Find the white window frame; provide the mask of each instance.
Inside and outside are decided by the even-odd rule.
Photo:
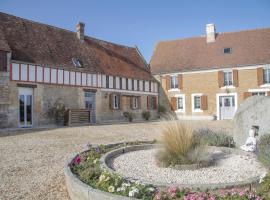
[[[113,101],[112,99],[112,105],[114,106],[112,106],[114,110],[116,110],[120,109],[120,104],[119,99],[120,101],[120,96],[117,94],[113,94],[112,97]]]
[[[194,102],[195,97],[200,97],[200,99],[203,94],[201,93],[195,93],[191,95],[192,99],[192,112],[203,112],[202,108],[201,110],[201,105],[200,105],[200,109],[196,109],[194,108],[195,104],[195,100]],[[200,104],[201,104],[201,98],[200,100]]]
[[[255,93],[264,92],[266,97],[267,95],[268,97],[268,93],[270,90],[270,88],[263,88],[259,89],[250,89],[247,91],[251,93]]]
[[[232,87],[233,85],[233,71],[231,70],[225,70],[223,71],[224,75],[224,87]],[[226,76],[227,73],[231,73],[231,84],[229,85],[225,85],[225,77],[229,78],[228,77],[230,76]]]
[[[185,94],[178,94],[174,96],[177,98],[177,108],[176,112],[186,113],[185,112]],[[178,106],[178,98],[182,98],[183,105],[183,109],[179,109]]]
[[[170,83],[170,89],[173,90],[179,89],[178,84],[179,84],[178,81],[178,75],[171,75],[170,78],[171,78]],[[176,81],[177,83],[177,88],[176,85]],[[173,85],[173,87],[171,86]],[[173,79],[174,78],[176,79]],[[173,81],[173,84],[172,83]]]

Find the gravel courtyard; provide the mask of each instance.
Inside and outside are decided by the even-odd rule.
[[[113,125],[87,126],[82,127],[62,128],[44,131],[36,131],[21,133],[13,133],[7,134],[4,129],[0,133],[0,199],[69,199],[65,185],[63,170],[66,160],[75,152],[81,151],[86,143],[101,144],[116,142],[138,140],[147,140],[158,139],[161,130],[162,122],[151,122],[149,123],[140,123]],[[196,127],[223,128],[231,130],[232,126],[231,121],[192,121],[191,123]]]

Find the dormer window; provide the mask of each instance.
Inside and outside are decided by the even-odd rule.
[[[82,63],[79,58],[72,58],[72,62],[74,66],[78,68],[82,68],[83,67]]]
[[[232,48],[224,48],[223,51],[224,54],[231,54],[232,50]]]

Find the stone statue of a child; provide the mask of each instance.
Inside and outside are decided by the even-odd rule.
[[[240,149],[241,149],[248,152],[255,152],[257,148],[257,139],[255,138],[258,134],[259,127],[257,126],[252,126],[252,127],[249,131],[249,136],[246,141],[245,144],[240,147]]]

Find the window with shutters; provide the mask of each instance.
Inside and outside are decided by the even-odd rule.
[[[202,112],[201,105],[201,100],[202,94],[192,94],[192,112]]]
[[[122,77],[120,77],[119,80],[119,88],[122,89]]]
[[[224,86],[232,86],[233,84],[232,71],[224,71]]]
[[[185,112],[185,95],[183,94],[179,95],[177,95],[176,98],[176,105],[177,103],[176,108],[177,110],[175,111],[181,112]]]
[[[263,71],[263,83],[266,84],[270,84],[270,67],[266,67],[268,68],[264,68]]]
[[[170,77],[171,79],[171,89],[178,89],[178,76],[176,75],[174,75]]]

